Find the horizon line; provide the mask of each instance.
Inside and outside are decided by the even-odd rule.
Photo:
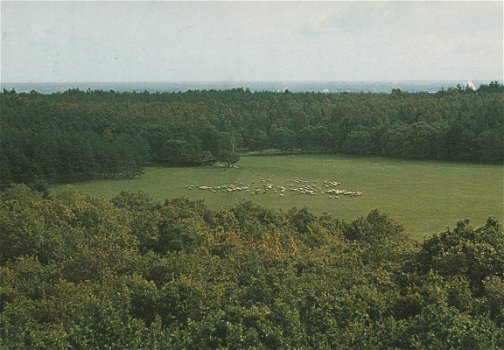
[[[364,79],[346,80],[234,80],[230,81],[226,80],[183,80],[137,81],[133,80],[129,81],[52,81],[10,81],[4,82],[0,81],[0,84],[60,84],[79,83],[83,84],[124,83],[139,83],[143,84],[154,83],[175,83],[173,84],[181,83],[185,84],[198,83],[224,83],[229,84],[252,83],[323,83],[346,82],[350,82],[354,83],[359,82],[448,82],[471,81],[500,81],[500,79],[480,79],[482,78],[474,79],[463,78],[459,79],[398,79],[384,80],[372,79],[368,80]]]

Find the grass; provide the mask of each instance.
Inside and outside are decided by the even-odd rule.
[[[460,219],[469,218],[474,226],[482,225],[489,216],[495,216],[502,222],[504,218],[503,203],[503,167],[499,165],[486,165],[458,163],[394,160],[383,158],[362,158],[321,155],[299,155],[295,156],[244,156],[238,164],[239,168],[148,168],[143,176],[130,180],[110,180],[81,183],[74,185],[81,192],[112,197],[122,191],[143,191],[158,199],[186,196],[192,199],[204,199],[211,208],[216,209],[228,207],[242,200],[252,200],[264,206],[284,209],[306,207],[319,214],[324,212],[346,220],[366,215],[372,208],[380,208],[403,224],[411,236],[420,239],[428,235],[445,230],[448,225],[452,227]],[[364,192],[362,196],[349,198],[331,199],[326,195],[307,196],[286,191],[283,198],[276,193],[253,195],[248,192],[212,192],[199,190],[188,190],[185,185],[198,185],[215,186],[233,183],[254,188],[261,186],[260,178],[271,179],[274,184],[288,187],[291,179],[300,179],[320,183],[325,180],[341,182],[338,188]],[[62,186],[54,186],[51,191],[58,192]]]

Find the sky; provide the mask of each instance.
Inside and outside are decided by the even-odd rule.
[[[67,2],[15,2],[1,1],[1,82],[65,82],[248,81],[431,80],[503,80],[503,2],[458,1],[452,2],[263,2]]]

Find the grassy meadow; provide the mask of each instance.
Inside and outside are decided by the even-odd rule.
[[[145,174],[132,180],[109,180],[80,183],[73,186],[81,192],[112,197],[122,191],[143,191],[158,199],[185,196],[192,199],[203,199],[213,209],[230,206],[242,200],[251,200],[264,206],[277,208],[306,207],[319,214],[324,212],[348,220],[365,215],[373,208],[380,208],[402,223],[413,237],[420,238],[444,230],[448,225],[453,226],[457,220],[469,218],[474,226],[483,224],[488,216],[494,216],[503,222],[503,167],[498,165],[481,165],[477,164],[395,160],[383,158],[363,158],[322,155],[298,155],[294,156],[243,156],[235,168],[215,168],[211,167],[191,168],[147,168]],[[341,184],[335,188],[363,192],[361,196],[353,197],[339,196],[338,200],[326,194],[307,195],[289,191],[290,186],[298,187],[295,178],[314,186],[323,186],[323,181],[336,181]],[[251,192],[241,191],[230,192],[218,190],[215,194],[208,190],[188,189],[187,185],[202,186],[228,185],[249,186]],[[281,191],[253,194],[255,187],[262,187],[261,178],[272,185],[286,187],[284,194],[280,196]],[[62,190],[63,186],[55,186],[50,189],[55,193]]]

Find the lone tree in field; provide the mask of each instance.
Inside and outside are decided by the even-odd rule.
[[[240,160],[240,157],[238,153],[234,152],[232,152],[228,160],[228,162],[229,166],[234,165],[236,163]]]
[[[238,153],[234,152],[230,152],[226,151],[227,152],[221,152],[218,157],[218,160],[222,162],[224,162],[230,167],[239,161],[240,157]]]

